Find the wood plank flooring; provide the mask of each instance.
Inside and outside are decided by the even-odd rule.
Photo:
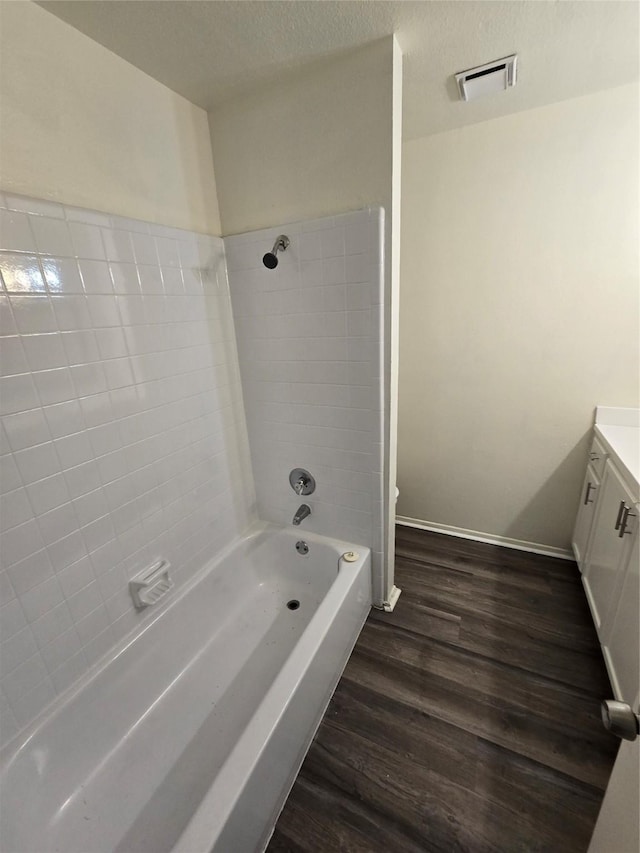
[[[393,614],[371,612],[278,822],[267,853],[423,853],[432,851],[582,853],[586,850],[619,743],[601,727],[598,703],[612,694],[577,568],[573,563],[398,526],[396,581],[403,591]]]

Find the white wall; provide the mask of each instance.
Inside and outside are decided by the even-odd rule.
[[[638,86],[629,85],[404,144],[399,446],[400,516],[563,548],[568,548],[586,457],[587,439],[596,405],[639,406],[638,288]]]
[[[391,201],[393,40],[388,38],[345,56],[312,65],[283,81],[224,104],[210,115],[211,136],[215,161],[223,233],[227,235],[271,226],[277,223],[320,217],[377,204],[389,210]]]
[[[250,523],[254,499],[222,239],[42,201],[0,194],[0,414],[0,520],[2,527],[0,637],[0,691],[3,741],[12,736],[122,638],[143,624],[152,611],[136,612],[127,589],[131,576],[160,559],[170,560],[176,585],[180,586]]]
[[[385,597],[381,568],[383,564],[383,426],[381,365],[382,361],[383,271],[380,252],[384,224],[380,209],[373,209],[281,226],[225,239],[243,388],[259,515],[267,520],[288,526],[301,503],[309,504],[313,513],[299,527],[301,536],[310,531],[372,548],[374,602],[381,604]],[[289,472],[298,466],[307,469],[317,481],[316,491],[306,498],[295,495],[289,483]],[[275,270],[265,269],[261,260],[279,232],[290,237],[290,244]]]
[[[221,234],[206,113],[32,2],[4,2],[0,4],[0,186],[6,190],[188,229]]]

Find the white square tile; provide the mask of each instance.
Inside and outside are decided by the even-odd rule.
[[[22,340],[31,371],[36,371],[66,366],[66,358],[60,333],[49,333],[23,336]]]
[[[100,260],[86,260],[80,259],[78,263],[86,294],[113,294],[113,286],[109,266],[106,261]],[[88,305],[91,306],[91,299]]]
[[[50,578],[52,574],[52,568],[48,555],[44,549],[42,540],[38,529],[36,540],[22,550],[29,551],[35,546],[36,550],[12,566],[8,570],[12,586],[17,596],[21,597],[27,592]],[[35,522],[30,532],[34,536]],[[5,536],[5,543],[9,535],[8,532]]]
[[[73,501],[75,512],[80,526],[87,525],[108,514],[109,508],[104,491],[101,489],[97,489],[78,498]]]
[[[346,279],[345,274],[345,260],[343,256],[325,259],[323,265],[323,280],[325,285],[336,285],[345,283]]]
[[[40,653],[50,673],[62,665],[70,658],[79,652],[81,648],[81,641],[74,627],[68,631],[62,634],[42,649]]]
[[[95,581],[95,577],[89,556],[84,556],[81,559],[58,572],[57,576],[63,592],[67,600],[88,585]]]
[[[320,232],[310,232],[300,235],[295,242],[295,246],[299,258],[304,261],[322,258],[322,246]]]
[[[178,248],[178,242],[174,239],[166,237],[155,237],[156,249],[160,265],[164,267],[176,267],[180,266],[180,260]]]
[[[161,271],[163,283],[164,293],[178,295],[184,293],[184,284],[181,270],[177,268],[162,267]]]
[[[88,306],[86,296],[65,295],[67,296],[52,296],[51,300],[57,324],[60,331],[74,331],[92,328],[92,321]]]
[[[322,257],[326,258],[330,258],[344,255],[345,251],[344,229],[340,226],[334,226],[320,232],[322,251]]]
[[[48,578],[27,591],[20,596],[20,601],[26,616],[33,627],[39,619],[62,602],[63,602],[63,596],[57,579],[53,573],[52,569],[50,569],[50,574]],[[38,635],[34,628],[37,640]]]
[[[53,442],[63,470],[71,468],[81,464],[93,458],[94,454],[87,432],[84,431],[57,439]]]
[[[95,328],[119,326],[121,321],[116,301],[113,296],[101,295],[92,295],[87,297],[87,303],[93,327]]]
[[[104,260],[106,256],[101,233],[101,229],[97,226],[84,223],[70,222],[69,229],[72,243],[75,254],[78,258],[100,260]]]
[[[50,294],[82,294],[84,291],[79,272],[78,264],[76,260],[72,258],[58,258],[42,257],[41,262],[47,287]]]
[[[27,625],[24,612],[19,600],[16,598],[0,608],[0,641],[5,641],[23,629]]]
[[[141,291],[143,295],[160,294],[164,293],[163,283],[160,269],[158,266],[142,265],[138,265],[138,271]]]
[[[39,371],[33,374],[33,378],[38,392],[39,398],[43,407],[49,406],[71,400],[76,397],[70,371],[68,367],[56,368],[58,369]]]
[[[42,409],[38,408],[6,416],[4,420],[4,426],[11,448],[15,452],[36,445],[42,444],[51,440],[51,436]]]
[[[94,581],[73,596],[68,600],[69,608],[76,623],[89,614],[103,603],[98,584]]]
[[[22,664],[38,652],[38,649],[31,629],[27,626],[2,643],[0,649],[0,664],[2,671],[5,675],[13,670]]]
[[[106,654],[110,651],[114,641],[114,637],[111,627],[85,645],[83,650],[88,663],[92,665],[98,661]]]
[[[116,415],[111,400],[110,394],[106,392],[82,398],[80,403],[86,426],[90,428],[96,426],[102,425],[113,420]]]
[[[46,286],[37,256],[25,254],[1,254],[0,259],[0,273],[7,292],[27,294],[41,292],[46,292]]]
[[[30,252],[36,251],[36,247],[33,235],[29,226],[28,216],[20,212],[0,210],[0,250]]]
[[[47,672],[44,662],[39,654],[35,655],[3,679],[2,685],[3,690],[13,709],[19,722],[29,722],[36,713],[35,707],[42,708],[45,702],[39,702],[34,706],[20,700],[26,697],[47,679]],[[48,694],[48,698],[52,699],[52,694]]]
[[[66,402],[45,407],[43,410],[52,436],[54,438],[58,438],[75,433],[84,428],[84,424],[80,405],[77,400],[73,399]]]
[[[24,449],[15,453],[15,460],[23,482],[26,485],[51,475],[60,471],[60,464],[52,442],[48,442]]]
[[[70,369],[73,383],[77,397],[83,397],[103,392],[107,390],[108,386],[104,368],[102,362],[98,362],[90,364],[85,364],[73,365]]]
[[[38,514],[46,512],[70,500],[70,495],[63,474],[59,473],[33,483],[26,487],[28,495],[35,513]]]
[[[120,358],[128,355],[127,347],[124,332],[122,328],[113,327],[111,328],[99,329],[95,331],[95,334],[101,358],[105,359]]]
[[[110,265],[111,275],[113,283],[113,289],[117,294],[140,295],[141,293],[139,280],[136,264],[120,262],[118,263],[112,262]]]
[[[27,296],[14,294],[10,298],[13,316],[17,327],[21,334],[31,334],[57,331],[57,325],[52,306],[51,300],[46,296],[31,295]]]
[[[59,575],[62,570],[82,560],[87,554],[83,539],[79,532],[75,531],[69,535],[48,546],[47,551],[55,572]]]
[[[306,261],[301,263],[301,287],[315,287],[323,284],[323,262],[319,260],[313,260],[311,261]]]
[[[98,576],[97,580],[103,599],[106,601],[114,595],[128,588],[126,579],[119,565]]]
[[[369,253],[363,254],[350,255],[345,258],[345,267],[346,281],[349,283],[368,283],[371,279],[371,257]]]
[[[15,593],[13,589],[9,575],[6,570],[0,569],[0,601],[7,603],[15,598]]]
[[[88,432],[88,434],[95,457],[109,453],[122,447],[122,442],[119,428],[117,422],[103,424],[103,425],[91,428]]]
[[[147,234],[132,233],[131,236],[136,264],[150,264],[157,265],[159,262],[155,244],[154,238]]]
[[[100,355],[97,344],[96,333],[92,330],[83,330],[72,332],[65,332],[61,333],[61,339],[67,360],[70,365],[91,363],[100,360]]]
[[[44,254],[62,257],[70,257],[74,255],[67,222],[63,220],[46,217],[31,217],[31,225],[36,241],[37,251]]]
[[[62,601],[56,605],[35,621],[32,624],[32,629],[39,647],[42,648],[73,627],[73,622],[66,602]],[[57,579],[51,579],[57,584]]]
[[[104,363],[104,370],[106,378],[107,387],[110,389],[115,389],[135,384],[129,358],[122,358],[120,359],[113,359]]]
[[[115,567],[119,566],[124,556],[120,542],[116,539],[107,543],[90,554],[90,556],[95,572],[98,577],[108,572],[112,571]]]
[[[0,375],[5,376],[21,374],[30,371],[20,336],[8,336],[6,337],[0,337]]]
[[[0,337],[9,336],[17,334],[17,326],[16,326],[8,296],[0,293]]]
[[[348,333],[350,337],[354,337],[371,336],[372,328],[371,309],[367,309],[358,311],[349,311],[347,314],[347,323]]]
[[[74,655],[63,664],[51,673],[51,679],[59,695],[61,693],[70,687],[83,675],[87,668],[87,663],[83,652],[81,650],[78,654]]]
[[[101,547],[114,539],[116,535],[112,520],[110,516],[106,515],[84,526],[81,531],[83,537],[88,550],[93,551]]]
[[[100,479],[98,469],[94,461],[89,461],[80,465],[65,471],[64,476],[70,496],[74,499],[98,488],[102,485]]]
[[[123,263],[134,263],[134,258],[133,247],[129,233],[127,231],[109,228],[102,229],[102,236],[107,258],[108,260]]]
[[[83,645],[89,643],[99,635],[110,627],[110,620],[104,605],[100,604],[98,607],[76,623],[76,629]]]

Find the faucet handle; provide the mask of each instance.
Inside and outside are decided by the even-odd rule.
[[[315,478],[306,470],[301,468],[295,468],[290,472],[289,479],[290,484],[295,493],[299,496],[304,496],[312,494],[315,490],[316,486]]]

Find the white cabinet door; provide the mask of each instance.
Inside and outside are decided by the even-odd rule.
[[[626,508],[630,507],[634,515],[633,522],[637,521],[633,498],[616,468],[608,461],[606,465],[594,525],[594,531],[584,572],[584,585],[601,643],[606,642],[602,630],[609,606],[616,600],[621,580],[620,573],[626,562],[625,557],[630,548],[630,536],[624,533],[621,535],[620,525]]]
[[[603,648],[616,699],[628,703],[638,714],[640,687],[640,543],[636,517],[631,550],[624,562],[624,577],[620,591],[617,607],[611,609],[605,628],[606,642]],[[589,848],[589,853],[637,853],[640,849],[640,736],[633,741],[622,741],[604,798]]]
[[[603,648],[616,698],[632,705],[640,687],[640,540],[636,528],[631,552],[625,563],[624,576],[617,607],[610,612],[604,632],[606,639]]]
[[[580,569],[584,571],[588,542],[594,516],[594,511],[600,486],[600,482],[591,465],[588,465],[582,489],[580,503],[573,535],[572,543],[575,557]]]

